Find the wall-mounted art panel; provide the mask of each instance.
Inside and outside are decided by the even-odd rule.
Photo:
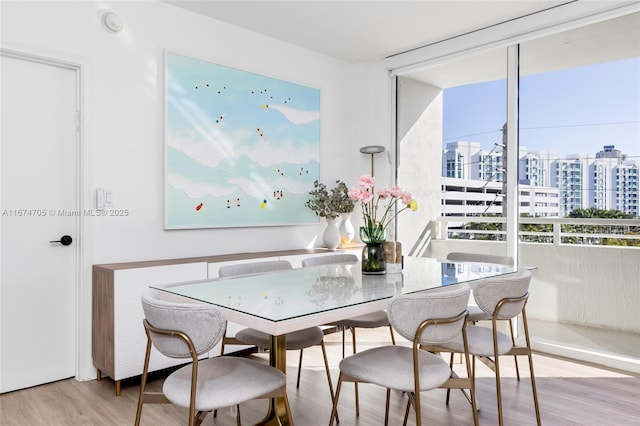
[[[319,222],[318,217],[304,205],[314,181],[319,178],[320,108],[320,90],[170,52],[165,53],[165,229],[172,229],[289,225]]]

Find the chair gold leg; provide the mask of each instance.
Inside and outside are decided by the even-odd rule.
[[[302,361],[303,353],[303,349],[300,350],[300,351],[298,367],[297,380],[296,384],[296,388],[299,388],[301,372],[302,368]]]
[[[467,376],[469,380],[469,390],[471,401],[472,410],[474,422],[474,426],[479,426],[478,410],[476,398],[475,387],[475,372],[472,367],[467,348],[467,351],[464,356],[465,356],[465,361],[467,373]],[[475,364],[473,367],[475,368]]]
[[[389,325],[391,340],[392,340],[392,344],[394,345],[396,344],[395,339],[393,328],[390,323],[390,325]]]
[[[334,398],[333,399],[333,403],[332,410],[329,423],[329,426],[332,426],[334,423],[334,419],[336,419],[337,415],[337,409],[342,383],[342,373],[340,373],[336,389]]]
[[[450,359],[449,366],[452,371],[453,371],[454,355],[456,355],[452,352],[450,355]],[[446,403],[447,407],[449,405],[451,389],[449,388],[447,388],[446,397]],[[461,356],[463,355],[461,354],[460,354]]]
[[[500,375],[499,360],[498,349],[497,332],[494,318],[493,331],[494,359],[493,362],[495,369],[496,391],[497,399],[498,421],[499,426],[503,426],[502,400],[501,395],[501,384]]]
[[[284,422],[288,421],[289,423],[288,424],[292,426],[293,426],[293,421],[291,409],[286,391],[286,386],[283,386],[282,391],[285,409],[285,413],[287,418]]]
[[[510,332],[512,343],[515,347],[516,344],[514,330],[512,320],[508,320]],[[516,373],[517,381],[520,381],[519,367],[518,364],[517,356],[515,354],[514,357],[515,369]]]
[[[413,403],[414,409],[416,416],[416,426],[421,426],[421,410],[420,393],[410,392],[412,393],[408,393],[409,400],[409,404],[410,406],[412,402]],[[408,417],[408,411],[405,416],[405,422],[407,421]]]
[[[533,364],[530,341],[527,322],[525,309],[523,307],[522,314],[523,322],[523,326],[525,337],[530,374],[534,404],[535,412],[536,416],[537,424],[539,426],[541,425],[541,421],[537,391],[535,380]]]
[[[356,381],[354,384],[355,396],[356,416],[359,416],[359,395],[358,384]],[[351,327],[350,330],[352,334],[352,352],[354,355],[357,351],[356,342],[356,332],[355,327]]]
[[[147,341],[146,351],[141,380],[138,402],[135,421],[135,426],[139,426],[141,418],[141,415],[145,392],[147,379],[148,369],[151,350],[152,343],[149,337],[148,331],[144,330],[146,331],[148,340]]]
[[[391,390],[389,389],[391,388],[387,388],[386,391],[386,395],[385,414],[385,426],[388,426],[389,418],[390,397]]]
[[[408,421],[408,418],[410,410],[411,405],[411,401],[412,400],[408,399],[404,417],[403,426],[406,426]]]
[[[328,363],[328,359],[326,349],[326,347],[323,340],[321,344],[322,353],[325,366],[326,374],[329,386],[330,394],[332,402],[333,401],[335,397],[334,391],[333,388],[332,381],[329,364]],[[337,411],[336,412],[336,420],[339,424],[339,419]]]

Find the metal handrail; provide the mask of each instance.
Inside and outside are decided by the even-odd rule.
[[[539,231],[519,230],[519,237],[548,237],[553,244],[571,244],[566,238],[579,238],[584,245],[584,239],[593,239],[598,240],[607,238],[625,240],[640,240],[640,219],[612,219],[590,218],[565,218],[519,217],[519,224],[532,224],[553,225],[549,231]],[[506,223],[506,218],[502,217],[445,216],[437,217],[438,229],[435,239],[449,239],[449,235],[453,232],[450,228],[449,223],[462,224],[466,225],[470,223],[487,223],[502,224]],[[635,233],[631,234],[608,232],[602,229],[598,229],[593,234],[580,229],[575,232],[567,232],[562,229],[562,225],[570,225],[579,227],[586,226],[599,226],[618,227],[621,232],[629,232],[632,228]],[[459,234],[478,235],[482,234],[500,236],[506,233],[502,230],[477,230],[460,228],[456,230]]]

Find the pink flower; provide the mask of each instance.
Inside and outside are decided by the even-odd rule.
[[[392,197],[397,198],[401,198],[403,194],[402,190],[401,188],[397,186],[393,186],[391,189],[390,194],[391,192]]]
[[[384,230],[396,217],[401,212],[408,209],[415,212],[418,208],[417,201],[413,199],[409,192],[404,192],[398,185],[394,186],[390,189],[386,188],[378,190],[375,197],[373,193],[374,179],[370,176],[364,175],[359,178],[359,188],[352,188],[347,192],[350,199],[361,204],[363,218],[367,231],[367,235],[373,235],[380,230]],[[400,209],[396,209],[397,203],[403,201],[404,207]]]
[[[370,176],[366,175],[362,175],[359,179],[359,182],[360,186],[366,189],[374,186],[374,178]]]
[[[369,203],[373,200],[373,196],[370,192],[365,189],[362,189],[360,192],[360,200],[364,203]]]
[[[349,188],[348,194],[349,198],[354,201],[360,201],[360,189],[358,188],[351,188],[350,190]]]
[[[378,195],[380,199],[387,199],[390,195],[391,197],[391,192],[386,188],[383,189],[378,191]]]

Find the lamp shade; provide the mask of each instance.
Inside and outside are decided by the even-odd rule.
[[[384,146],[376,145],[368,145],[370,146],[365,146],[361,148],[360,147],[360,152],[366,154],[374,154],[381,153],[385,151],[385,147]]]

